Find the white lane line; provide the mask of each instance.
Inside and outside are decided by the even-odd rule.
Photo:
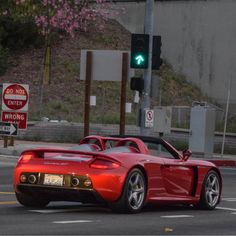
[[[192,215],[168,215],[166,216],[161,216],[159,217],[166,218],[186,218],[195,217]]]
[[[40,213],[44,214],[57,213],[70,212],[79,211],[79,209],[58,209],[58,210],[56,209],[54,210],[28,210],[29,212]]]
[[[236,211],[236,209],[235,208],[231,208],[221,207],[216,207],[216,209],[225,210],[232,211]]]
[[[10,161],[14,162],[13,161],[15,162],[14,158],[15,159],[18,159],[20,157],[17,155],[12,156],[14,155],[5,155],[1,154],[0,157],[1,158],[2,157],[6,159],[8,159],[6,160],[10,162]],[[12,160],[11,159],[12,157]]]
[[[0,194],[7,195],[15,195],[15,192],[0,192]]]
[[[236,201],[236,198],[222,198],[223,201],[234,202]]]
[[[234,170],[235,172],[236,168],[234,167],[230,168],[232,167],[220,167],[221,170]]]
[[[236,216],[236,212],[232,212],[231,214],[235,214]]]
[[[73,220],[71,221],[54,221],[51,223],[60,224],[64,224],[79,223],[91,223],[95,221],[89,220]]]

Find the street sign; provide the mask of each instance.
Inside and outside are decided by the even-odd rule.
[[[153,127],[154,117],[154,110],[146,109],[145,112],[145,127],[149,128]]]
[[[2,97],[2,110],[5,111],[9,110],[12,111],[21,111],[25,112],[28,111],[29,95],[29,86],[25,84],[13,84],[5,83],[3,84]]]
[[[26,129],[27,127],[27,112],[16,112],[6,111],[2,111],[2,121],[5,122],[16,123],[18,124],[18,128],[21,129]]]
[[[0,135],[5,136],[3,135],[12,136],[16,136],[18,131],[17,126],[17,124],[8,123],[6,122],[0,122]]]
[[[122,54],[125,53],[129,53],[129,51],[111,50],[81,50],[80,71],[80,80],[85,80],[86,76],[86,69],[87,51],[91,51],[92,53],[92,64],[91,79],[94,81],[116,81],[120,82],[122,77]],[[133,76],[135,71],[132,69],[128,69],[128,78],[132,77]]]

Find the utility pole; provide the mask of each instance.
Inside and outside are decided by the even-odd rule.
[[[226,105],[225,118],[224,125],[223,138],[222,143],[221,154],[222,159],[224,155],[225,139],[227,126],[228,114],[230,100],[231,88],[232,82],[232,78],[230,78],[229,81],[228,86],[227,101]]]
[[[141,130],[140,128],[141,135],[148,135],[150,130],[150,128],[146,128],[145,125],[145,109],[150,109],[151,102],[150,99],[151,85],[152,65],[152,54],[153,34],[153,29],[154,15],[153,11],[154,5],[154,0],[146,0],[146,4],[145,21],[144,28],[145,34],[149,34],[149,49],[148,68],[144,70],[144,90],[142,95],[141,108]]]

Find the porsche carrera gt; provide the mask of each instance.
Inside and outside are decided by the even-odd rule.
[[[114,137],[88,136],[81,140],[80,144],[70,149],[46,148],[27,150],[22,153],[18,161],[14,171],[14,186],[16,197],[19,203],[27,207],[45,207],[52,201],[72,201],[86,203],[107,203],[111,209],[117,212],[138,213],[147,203],[168,204],[185,204],[192,205],[196,207],[211,210],[215,208],[220,201],[222,189],[222,178],[219,170],[213,163],[201,160],[190,159],[191,151],[187,150],[180,152],[163,139],[150,137]]]

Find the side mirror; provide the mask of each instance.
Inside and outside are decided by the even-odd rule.
[[[182,151],[182,156],[184,161],[187,161],[192,154],[191,150],[187,149],[186,149]]]

